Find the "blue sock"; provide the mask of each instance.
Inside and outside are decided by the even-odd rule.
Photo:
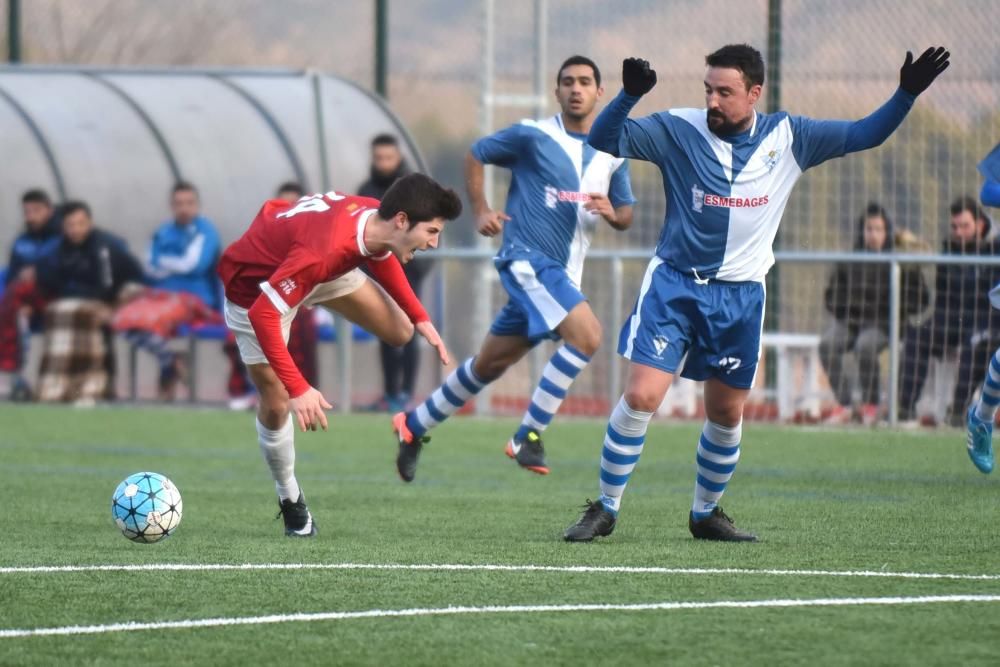
[[[589,357],[568,344],[563,344],[553,355],[545,367],[539,384],[534,393],[530,404],[514,437],[516,440],[523,441],[531,429],[541,434],[548,426],[564,400],[571,384],[590,361]]]
[[[600,478],[600,500],[607,510],[617,515],[626,485],[638,461],[644,445],[645,435],[652,413],[633,410],[622,397],[612,412],[607,429],[602,451]]]
[[[692,512],[694,520],[701,520],[711,515],[734,472],[740,456],[740,444],[742,424],[732,427],[726,427],[706,420],[697,450],[697,473]]]
[[[446,378],[444,383],[434,391],[430,397],[415,409],[408,413],[406,419],[407,427],[415,437],[420,437],[459,410],[465,403],[479,392],[487,383],[478,378],[472,369],[474,358],[469,358]]]

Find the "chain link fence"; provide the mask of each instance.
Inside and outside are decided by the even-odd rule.
[[[462,156],[483,129],[484,40],[490,32],[495,46],[493,91],[498,95],[533,96],[541,76],[544,114],[557,111],[553,95],[556,67],[572,53],[590,55],[603,69],[606,100],[620,89],[620,60],[633,54],[649,59],[658,72],[659,83],[633,113],[644,114],[671,107],[702,106],[703,56],[725,43],[745,42],[780,55],[780,109],[820,118],[859,118],[873,111],[893,93],[905,52],[943,43],[952,51],[952,67],[920,98],[902,127],[881,148],[827,163],[804,175],[788,204],[776,248],[788,251],[849,251],[854,248],[858,218],[869,202],[882,204],[898,230],[906,230],[910,250],[933,251],[947,239],[950,203],[961,194],[977,194],[980,183],[974,164],[1000,139],[1000,43],[995,34],[1000,8],[996,0],[846,0],[834,3],[811,0],[673,0],[620,0],[613,4],[591,0],[507,0],[488,11],[491,0],[388,2],[390,105],[413,132],[436,176],[460,189]],[[37,0],[23,4],[23,60],[36,63],[316,68],[371,87],[374,77],[374,2],[331,3],[320,0],[262,0],[146,2],[142,0],[95,0],[87,3]],[[833,264],[778,264],[768,289],[774,307],[768,327],[783,333],[817,335],[828,327],[824,293]],[[439,315],[458,356],[473,352],[484,332],[483,322],[470,326],[467,318],[484,296],[471,287],[469,263],[455,260],[438,272]],[[649,164],[633,163],[633,187],[638,199],[634,228],[623,234],[601,228],[592,247],[651,252],[660,231],[665,204],[660,175]],[[634,294],[615,295],[606,261],[590,264],[584,286],[605,326],[605,346],[611,346]],[[598,360],[573,391],[603,402],[610,385],[609,370]],[[495,396],[528,396],[531,374],[514,371],[496,388]],[[500,106],[493,109],[493,130],[534,114],[537,108]],[[477,239],[468,220],[449,229],[449,247],[475,247]],[[621,265],[625,288],[638,284],[644,262],[631,260]],[[926,265],[920,270],[934,297],[935,271]],[[503,296],[493,283],[489,306],[499,309]],[[506,192],[500,173],[497,193]],[[760,110],[772,103],[765,94]]]

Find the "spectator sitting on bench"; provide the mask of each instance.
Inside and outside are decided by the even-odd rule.
[[[124,241],[115,235],[95,228],[89,207],[84,202],[72,201],[63,205],[61,211],[63,234],[55,248],[40,260],[36,268],[37,282],[44,295],[51,300],[45,309],[43,352],[37,392],[39,401],[73,401],[83,404],[113,397],[112,377],[114,369],[109,321],[112,308],[128,283],[141,282],[144,278],[141,265],[130,253]]]
[[[159,396],[161,400],[172,400],[178,381],[185,377],[187,370],[178,353],[169,348],[169,341],[180,325],[220,321],[220,289],[216,273],[216,266],[221,248],[219,236],[212,223],[199,213],[199,198],[196,187],[183,181],[176,184],[171,193],[170,204],[173,218],[163,223],[153,235],[149,252],[147,274],[151,289],[131,301],[116,313],[113,323],[115,331],[124,331],[126,341],[155,355],[159,365]]]
[[[11,250],[3,294],[0,298],[0,372],[14,373],[10,399],[17,401],[30,400],[31,388],[23,374],[23,368],[27,359],[31,330],[40,330],[42,313],[45,303],[36,285],[36,266],[40,259],[53,250],[58,243],[60,234],[59,221],[53,214],[53,207],[49,196],[42,190],[35,189],[25,192],[21,199],[25,228],[23,233],[16,238]]]
[[[860,418],[867,425],[874,424],[878,417],[881,386],[879,356],[889,343],[889,286],[890,265],[886,263],[865,263],[839,264],[831,276],[825,295],[825,304],[833,319],[820,341],[819,355],[837,400],[838,404],[826,421],[830,423],[846,423],[852,419],[853,389],[851,378],[844,371],[844,358],[850,351],[854,353],[858,369],[857,377],[861,392]],[[883,207],[876,203],[870,203],[859,220],[854,250],[859,253],[885,253],[894,251],[896,233]],[[929,301],[928,291],[919,267],[904,267],[901,278],[901,318],[905,319],[923,310]]]
[[[946,352],[961,352],[957,381],[947,420],[957,425],[964,425],[966,406],[976,388],[984,379],[986,364],[977,362],[974,352],[980,349],[988,362],[990,341],[978,339],[984,330],[988,332],[992,313],[987,293],[996,273],[995,267],[966,264],[939,264],[936,269],[933,315],[921,324],[906,327],[900,375],[899,418],[902,422],[916,419],[915,407],[926,382],[931,357],[942,358]],[[1000,245],[982,208],[972,196],[961,196],[950,205],[950,236],[943,242],[942,254],[963,255],[1000,255]]]

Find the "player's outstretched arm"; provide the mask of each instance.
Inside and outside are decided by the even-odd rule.
[[[484,236],[491,237],[501,232],[503,228],[503,222],[510,219],[504,212],[492,210],[486,200],[484,187],[485,177],[485,171],[483,163],[470,151],[465,158],[464,170],[467,194],[476,216],[477,231]]]
[[[294,414],[299,427],[303,431],[310,430],[315,431],[318,425],[324,430],[328,430],[328,421],[323,409],[331,409],[332,407],[318,390],[310,386],[304,394],[289,400],[289,409]]]
[[[269,299],[263,293],[257,299],[248,312],[248,317],[267,360],[289,394],[289,407],[294,412],[301,431],[314,430],[318,424],[325,430],[328,425],[327,419],[322,410],[332,408],[319,391],[309,385],[296,366],[287,349],[282,333],[280,315]]]
[[[415,323],[415,331],[419,334],[431,345],[436,348],[442,364],[447,366],[450,362],[450,356],[438,332],[430,320]]]
[[[917,96],[928,88],[933,82],[949,65],[950,53],[943,47],[930,47],[914,62],[912,53],[908,51],[903,65],[900,70],[900,83],[899,88],[889,101],[867,117],[854,122],[848,129],[845,144],[846,153],[870,149],[881,145],[899,126],[913,104]]]
[[[631,157],[654,161],[657,156],[657,151],[648,126],[628,118],[628,114],[641,97],[652,89],[656,83],[656,73],[645,60],[634,58],[624,59],[622,69],[623,89],[599,114],[592,125],[586,142],[597,149],[608,153],[616,157]]]
[[[431,322],[429,316],[414,292],[399,262],[393,255],[383,259],[370,259],[367,264],[372,275],[404,312],[414,325],[415,331],[427,340],[430,344],[436,348],[443,364],[447,365],[449,361],[448,352],[437,331]]]

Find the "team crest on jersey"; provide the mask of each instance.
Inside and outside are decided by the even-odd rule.
[[[293,279],[287,278],[289,279],[284,279],[279,283],[279,287],[285,295],[291,294],[297,287],[296,283]]]
[[[762,156],[766,167],[769,172],[773,170],[781,156],[780,151],[776,150],[770,150],[766,155]]]
[[[657,357],[662,358],[664,352],[669,344],[668,338],[662,335],[657,335],[653,337],[652,341]]]
[[[696,184],[692,186],[692,207],[694,211],[698,213],[702,212],[704,201],[705,192]]]

